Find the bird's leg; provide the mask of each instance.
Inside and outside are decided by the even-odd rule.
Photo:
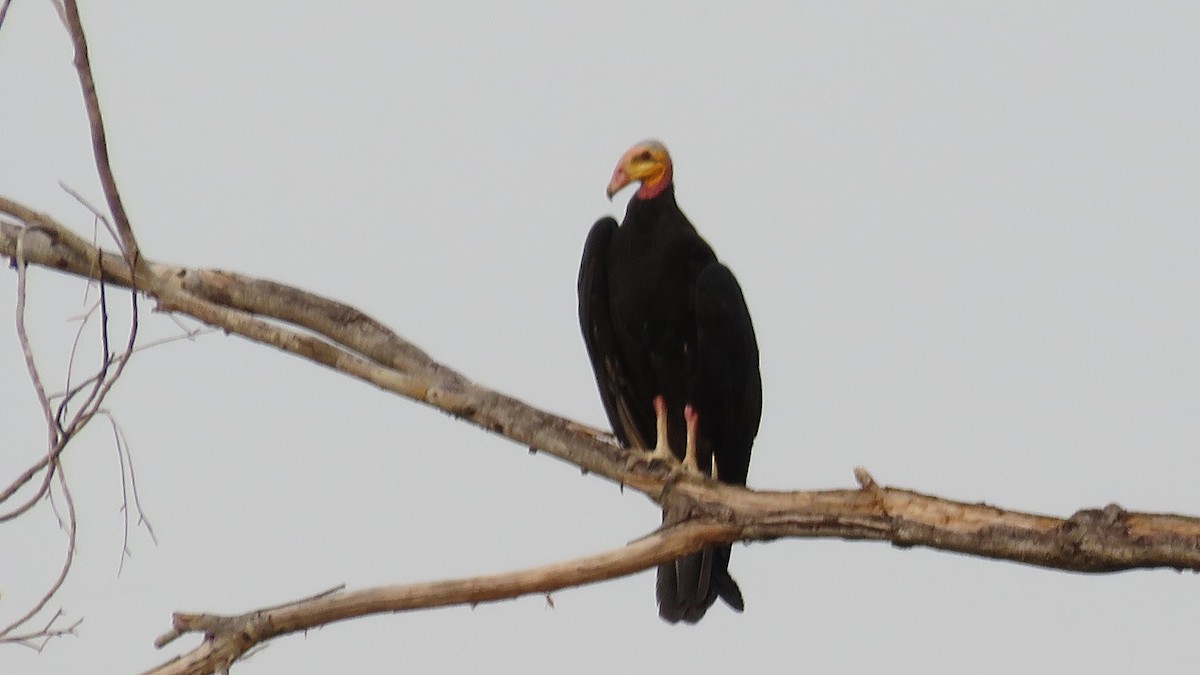
[[[667,410],[664,396],[655,396],[653,403],[656,415],[656,444],[648,459],[652,461],[657,460],[673,464],[679,461],[670,447],[667,430]]]
[[[664,397],[660,395],[655,397],[653,401],[656,417],[656,444],[653,450],[644,453],[634,454],[627,462],[629,469],[636,465],[651,464],[658,462],[664,463],[670,466],[678,466],[679,460],[669,446],[667,430],[667,410]]]
[[[684,409],[684,413],[686,424],[686,443],[685,456],[682,462],[682,465],[685,471],[695,474],[701,474],[698,464],[696,442],[697,430],[699,415],[691,405],[687,404]]]

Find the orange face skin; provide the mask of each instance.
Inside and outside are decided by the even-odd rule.
[[[660,142],[651,140],[634,145],[620,158],[605,192],[610,200],[621,189],[633,182],[640,182],[641,186],[636,194],[637,198],[648,199],[658,195],[667,186],[672,183],[672,162],[668,151]]]

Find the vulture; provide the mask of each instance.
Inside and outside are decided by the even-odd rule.
[[[592,226],[584,247],[578,280],[579,321],[606,414],[618,439],[627,447],[647,452],[646,459],[664,461],[729,484],[745,485],[752,446],[760,422],[762,399],[758,349],[751,318],[740,287],[730,269],[722,264],[676,203],[671,155],[659,141],[646,141],[633,146],[621,158],[606,189],[608,198],[631,183],[640,183],[619,226],[613,217],[602,218]],[[745,608],[740,590],[728,570],[731,549],[728,545],[705,550],[658,567],[656,588],[659,616],[670,623],[699,621],[719,597],[738,613]]]

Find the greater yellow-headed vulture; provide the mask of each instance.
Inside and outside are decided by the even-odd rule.
[[[752,446],[760,422],[762,398],[758,350],[753,325],[738,282],[695,229],[676,203],[672,160],[662,143],[648,140],[629,149],[620,160],[607,187],[608,198],[630,183],[640,183],[621,224],[607,216],[593,225],[584,248],[578,282],[580,324],[605,409],[616,436],[627,447],[653,452],[649,457],[683,463],[683,467],[731,484],[745,485]],[[740,590],[728,571],[730,547],[725,545],[682,558],[658,568],[657,595],[660,616],[669,623],[698,621],[719,596],[736,611],[744,609]]]

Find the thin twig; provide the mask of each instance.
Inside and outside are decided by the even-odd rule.
[[[100,306],[101,302],[99,300],[79,316],[80,322],[72,343],[67,362],[67,371],[65,381],[65,388],[66,392],[59,404],[55,418],[60,431],[64,430],[63,421],[67,413],[69,403],[76,393],[87,387],[87,383],[97,381],[101,375],[95,375],[90,378],[81,386],[72,389],[71,385],[78,349],[88,322],[90,318]],[[93,285],[90,281],[84,287],[89,289]]]
[[[59,186],[88,210],[92,213],[96,220],[98,220],[105,228],[114,242],[120,245],[121,239],[119,235],[106,215],[102,212],[81,194],[64,182],[59,181]],[[93,245],[98,245],[93,231]]]
[[[11,511],[0,515],[0,523],[14,519],[28,511],[49,491],[57,458],[65,445],[66,436],[60,433],[51,410],[49,400],[39,373],[33,353],[25,322],[25,315],[27,292],[27,263],[24,252],[25,235],[34,232],[33,227],[22,231],[16,242],[15,266],[18,275],[16,309],[16,332],[21,346],[28,372],[47,425],[47,454],[32,467],[24,472],[0,494],[0,503],[7,501],[24,485],[43,469],[47,469],[41,485],[26,501]]]
[[[89,123],[95,162],[107,203],[118,231],[121,248],[135,274],[140,266],[140,254],[133,230],[118,189],[108,153],[106,134],[93,75],[91,68],[86,37],[75,0],[65,0],[63,4],[64,15],[75,50],[74,64],[79,79]]]
[[[153,348],[180,341],[194,341],[198,337],[220,332],[219,328],[207,326],[199,326],[195,328],[188,328],[179,321],[175,320],[176,324],[186,332],[140,343],[133,351],[134,354]],[[97,380],[98,374],[92,376],[75,384],[73,388],[67,391],[55,392],[48,397],[53,401],[63,398],[71,398],[90,386]],[[119,356],[114,354],[109,360],[114,362]]]
[[[2,28],[5,20],[10,3],[10,0],[3,0],[0,3],[0,28]]]
[[[11,635],[4,639],[7,642],[27,647],[41,653],[46,645],[51,639],[68,635],[76,635],[76,629],[83,621],[82,617],[68,626],[60,628],[53,628],[54,623],[64,616],[64,612],[60,608],[46,623],[42,629],[25,634]]]
[[[56,459],[54,468],[62,491],[67,512],[67,520],[66,525],[68,537],[68,543],[63,565],[58,576],[52,585],[26,614],[0,630],[0,642],[7,642],[12,631],[30,620],[44,609],[62,586],[65,581],[75,558],[77,525],[75,506],[62,465]]]
[[[108,307],[104,304],[104,289],[103,258],[98,256],[96,280],[100,287],[101,299],[81,315],[81,323],[74,339],[69,357],[65,387],[68,393],[60,404],[56,416],[60,429],[70,400],[80,390],[73,390],[70,384],[78,345],[89,319],[98,306],[103,315]],[[115,243],[120,245],[121,240],[108,218],[82,195],[64,182],[59,181],[60,187],[93,214],[94,223],[98,222],[103,225]],[[86,381],[100,383],[112,361],[107,348],[107,321],[105,321],[103,339],[105,343],[103,351],[105,357],[99,374]],[[93,226],[92,247],[100,248],[96,230]],[[84,289],[84,300],[85,304],[93,284],[89,282]]]
[[[48,453],[19,475],[0,494],[0,504],[12,498],[17,492],[35,476],[45,470],[41,486],[25,502],[6,513],[0,513],[0,524],[12,520],[26,512],[46,494],[53,477],[54,469],[52,463],[59,455],[65,446],[60,438],[60,443],[52,448]]]
[[[122,428],[110,411],[102,409],[97,412],[109,420],[114,436],[114,442],[117,450],[121,481],[123,526],[122,551],[118,568],[118,576],[120,576],[126,558],[132,555],[129,546],[129,527],[130,519],[129,508],[131,496],[137,516],[137,525],[145,527],[153,543],[158,544],[157,537],[141,503],[134,465],[128,441]]]
[[[75,416],[67,427],[67,434],[71,436],[77,435],[93,418],[112,388],[119,379],[135,350],[135,345],[139,327],[138,298],[136,293],[131,293],[131,306],[130,329],[124,351],[118,356],[114,357],[109,353],[108,322],[105,285],[102,281],[100,289],[101,293],[102,340],[103,360],[100,371],[95,380],[95,385]]]
[[[70,427],[77,421],[90,419],[90,415],[86,412],[94,402],[98,403],[100,393],[104,386],[112,362],[112,358],[109,343],[109,319],[106,288],[102,261],[98,271],[99,281],[99,301],[101,340],[101,361],[99,369],[92,386],[85,397],[76,416],[72,420]],[[66,408],[67,399],[64,400],[60,407]]]
[[[117,577],[121,575],[126,558],[131,556],[129,545],[129,496],[128,479],[126,473],[126,455],[123,443],[123,435],[119,432],[119,428],[111,413],[105,410],[99,411],[108,418],[113,431],[120,475],[120,483],[122,500],[120,509],[122,516],[122,546],[118,564]]]
[[[125,454],[125,461],[129,471],[129,477],[130,491],[132,495],[135,509],[138,517],[137,524],[144,526],[151,540],[155,545],[159,543],[152,524],[140,500],[140,491],[130,445],[121,426],[110,417]]]
[[[25,323],[27,265],[24,253],[24,244],[25,236],[34,230],[29,229],[24,231],[17,241],[16,262],[17,274],[16,331],[24,356],[27,369],[49,430],[48,447],[55,447],[57,440],[57,431],[49,401],[36,364]]]

